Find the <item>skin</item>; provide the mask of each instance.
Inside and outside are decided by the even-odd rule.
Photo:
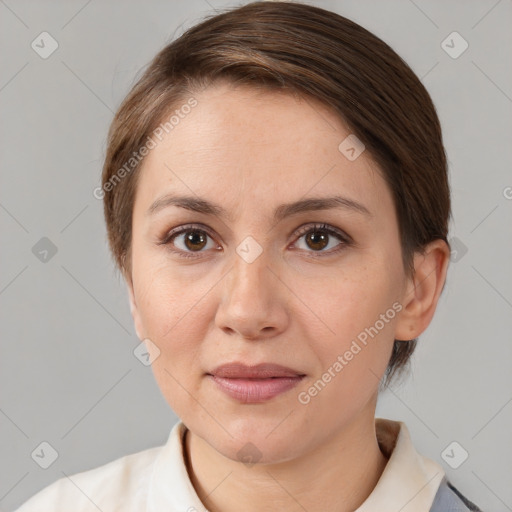
[[[221,82],[195,95],[198,104],[145,159],[137,187],[133,213],[131,267],[126,275],[134,324],[140,339],[149,339],[161,352],[151,366],[164,398],[189,429],[185,442],[189,476],[200,498],[211,512],[276,510],[347,511],[356,509],[372,492],[387,462],[377,443],[374,420],[379,382],[385,371],[394,339],[413,339],[429,325],[444,284],[450,251],[444,242],[437,239],[414,257],[415,275],[407,278],[402,265],[398,225],[391,193],[367,151],[351,162],[337,148],[350,133],[336,114],[314,100],[301,100],[287,93],[265,91]],[[243,404],[225,395],[204,375],[220,364],[235,361],[251,364],[271,362],[290,367],[306,375],[298,386],[261,404]],[[397,301],[403,309],[305,406],[297,400],[300,392],[309,389],[365,329],[373,324]],[[276,223],[271,219],[276,206],[308,197],[327,197],[336,193],[366,206],[370,215],[347,209],[320,210],[296,214]],[[169,193],[198,196],[225,207],[230,218],[193,212],[173,205],[148,215],[151,204]],[[299,227],[323,222],[350,236],[350,245],[330,234],[324,249],[297,232]],[[198,223],[209,231],[189,246],[183,233],[166,245],[159,243],[173,228]],[[250,235],[261,246],[262,254],[249,264],[235,250]],[[241,463],[237,452],[251,442],[262,456],[254,466]],[[181,257],[170,249],[192,254],[191,258]]]

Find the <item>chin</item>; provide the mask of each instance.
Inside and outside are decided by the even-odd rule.
[[[291,422],[285,425],[280,423],[283,419],[283,413],[278,416],[273,416],[263,419],[258,419],[254,417],[238,418],[232,421],[217,414],[216,419],[224,426],[225,430],[213,421],[214,427],[210,424],[201,423],[199,427],[191,429],[217,451],[227,458],[239,462],[243,462],[249,465],[256,463],[261,464],[272,464],[284,462],[295,458],[300,455],[304,448],[303,444],[306,440],[304,436],[307,432],[299,432]],[[194,421],[189,424],[194,428]],[[298,443],[299,438],[302,442]]]
[[[256,464],[271,464],[284,463],[297,457],[300,453],[300,447],[288,435],[285,439],[277,438],[274,440],[265,439],[265,436],[261,436],[261,439],[249,438],[242,441],[238,440],[226,440],[217,444],[211,444],[215,449],[224,456],[236,462],[242,462],[248,466]]]

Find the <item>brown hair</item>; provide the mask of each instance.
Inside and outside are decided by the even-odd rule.
[[[274,90],[278,89],[316,99],[335,111],[346,125],[363,143],[389,185],[394,200],[400,231],[403,263],[407,275],[413,275],[413,254],[435,239],[447,241],[448,223],[451,216],[447,164],[439,119],[429,94],[413,71],[385,42],[354,22],[327,10],[300,3],[258,1],[211,16],[191,28],[157,54],[119,107],[110,127],[101,190],[110,247],[117,265],[127,277],[130,273],[130,255],[132,214],[138,171],[144,154],[141,148],[149,146],[150,136],[171,109],[191,98],[191,94],[212,84],[218,79],[226,79],[233,83]],[[386,383],[406,366],[416,346],[417,339],[406,341],[395,340],[386,375]]]

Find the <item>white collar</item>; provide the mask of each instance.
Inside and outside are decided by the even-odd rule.
[[[403,422],[380,418],[375,419],[377,437],[381,450],[389,458],[385,468],[375,488],[362,505],[355,512],[429,512],[440,484],[445,474],[444,469],[437,463],[419,454],[414,447],[407,426]]]
[[[404,423],[376,417],[375,421],[377,437],[381,450],[389,460],[375,488],[365,501],[355,512],[428,512],[434,500],[435,495],[445,474],[443,468],[435,462],[417,453],[412,443],[408,429]],[[147,512],[160,512],[164,510],[173,510],[187,512],[207,512],[199,498],[189,478],[185,463],[183,448],[183,441],[187,428],[180,420],[172,429],[167,442],[163,447],[155,462],[149,488]]]

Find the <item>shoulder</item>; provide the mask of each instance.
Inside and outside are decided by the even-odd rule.
[[[16,512],[85,512],[102,510],[102,512],[129,512],[133,510],[143,510],[146,499],[147,490],[154,463],[163,447],[159,446],[125,456],[93,469],[63,477],[47,487],[41,490],[18,508]]]
[[[483,512],[480,508],[468,499],[445,477],[442,481],[439,487],[433,503],[430,512]]]

